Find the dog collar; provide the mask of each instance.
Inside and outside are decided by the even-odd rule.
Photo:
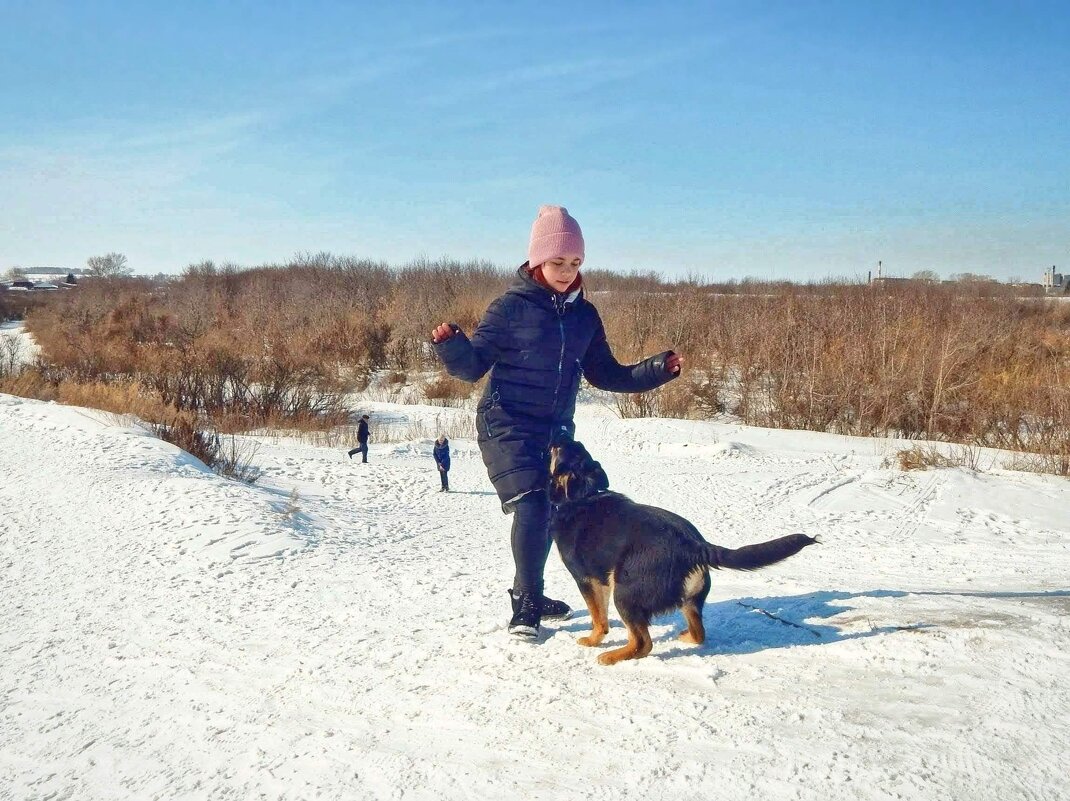
[[[571,504],[578,504],[595,499],[602,495],[611,493],[611,490],[599,490],[580,499],[568,499],[559,503],[551,503],[552,508],[558,509]]]

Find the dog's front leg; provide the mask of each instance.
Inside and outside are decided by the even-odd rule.
[[[582,583],[578,582],[580,592],[586,603],[591,617],[592,632],[587,636],[581,637],[576,641],[582,646],[596,646],[600,644],[608,632],[608,606],[610,591],[610,586],[592,579]]]

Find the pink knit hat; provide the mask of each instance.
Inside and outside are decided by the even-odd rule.
[[[580,226],[564,207],[552,205],[542,205],[539,210],[538,215],[532,226],[528,255],[529,268],[534,268],[556,257],[568,254],[584,255],[584,241]]]

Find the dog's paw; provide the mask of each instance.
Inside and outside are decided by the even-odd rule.
[[[584,636],[577,639],[577,643],[582,646],[589,647],[597,646],[601,641],[601,637],[596,637],[592,635]]]

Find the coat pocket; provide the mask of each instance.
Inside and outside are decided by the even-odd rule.
[[[494,438],[496,425],[496,415],[500,410],[500,395],[495,391],[491,396],[483,401],[477,406],[476,423],[477,441],[489,440]]]

